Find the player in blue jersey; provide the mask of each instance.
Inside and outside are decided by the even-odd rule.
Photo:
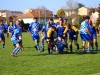
[[[50,26],[58,27],[57,26],[56,24],[55,24],[53,19],[50,19],[49,22],[50,22]]]
[[[58,19],[59,21],[55,23],[57,27],[60,23],[60,21],[64,18],[60,17]]]
[[[0,42],[2,42],[2,48],[6,47],[5,46],[5,38],[4,33],[5,27],[3,23],[3,20],[0,20]]]
[[[42,38],[41,39],[42,43],[41,41],[42,47],[42,51],[44,51],[44,40],[48,39],[47,38],[47,33],[50,27],[51,27],[50,22],[47,22],[47,24],[43,26],[42,31]]]
[[[88,24],[90,17],[88,16],[86,16],[85,19],[81,24],[80,30],[80,34],[82,41],[82,51],[84,54],[85,50],[86,41],[88,41],[88,52],[90,52],[90,46],[91,34],[89,30],[89,22]]]
[[[13,22],[14,21],[10,21],[9,27],[8,28],[8,32],[11,37],[12,37],[12,36],[14,33]]]
[[[5,31],[7,34],[7,39],[9,36],[9,34],[7,33],[9,25],[7,21],[6,22],[4,25],[5,27]]]
[[[21,27],[19,27],[15,29],[14,32],[14,33],[11,39],[12,41],[15,45],[16,46],[11,54],[11,56],[17,56],[18,53],[21,48],[22,47],[20,43],[22,39],[21,34],[22,34],[22,30]]]
[[[96,50],[98,50],[98,46],[97,39],[97,35],[95,27],[93,25],[92,20],[89,20],[89,30],[91,34],[91,41],[92,51],[94,47],[93,46],[93,42],[95,44],[96,48]]]
[[[65,34],[67,34],[67,30],[66,29],[68,28],[64,27],[63,20],[62,18],[59,22],[60,23],[57,27],[57,33],[59,38],[61,38],[62,42],[65,42],[65,36],[66,38]]]
[[[68,31],[67,31],[69,35],[69,43],[70,49],[70,53],[72,53],[72,44],[74,40],[74,44],[77,46],[77,50],[79,50],[79,44],[77,42],[77,35],[76,37],[77,34],[76,33],[72,28],[70,24],[68,24]]]
[[[40,51],[39,42],[40,39],[39,34],[40,29],[41,31],[41,26],[40,25],[37,21],[37,18],[34,17],[33,21],[35,22],[32,22],[29,26],[28,30],[30,34],[31,35],[33,40],[35,40],[35,43],[38,50]]]

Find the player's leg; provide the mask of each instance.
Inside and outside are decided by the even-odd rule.
[[[44,44],[45,36],[42,36],[41,41],[42,51],[44,51]]]
[[[16,46],[11,54],[13,56],[17,56],[18,53],[21,47],[20,46],[18,40],[14,40],[12,41]]]
[[[69,39],[69,41],[70,53],[72,53],[72,44],[73,40],[71,39]]]
[[[68,49],[68,43],[67,40],[68,42],[68,37],[66,33],[65,38],[65,47],[67,51]]]
[[[2,48],[6,47],[5,46],[5,38],[4,33],[2,36],[1,34],[1,39],[0,39],[2,43]]]
[[[74,39],[74,43],[77,47],[77,50],[79,50],[79,43],[78,45],[77,40]]]
[[[51,41],[49,40],[47,40],[48,44],[48,54],[51,54],[52,44],[51,46]]]
[[[32,39],[35,40],[35,48],[40,51],[39,43],[40,37],[38,36],[32,36]]]
[[[93,36],[93,43],[95,44],[96,48],[97,51],[98,49],[98,45],[97,38],[96,34],[94,35]]]
[[[82,40],[82,51],[84,54],[85,50],[85,47],[86,43],[85,34],[80,34],[80,36]]]

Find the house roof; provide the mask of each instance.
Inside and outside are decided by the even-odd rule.
[[[33,18],[35,17],[40,18],[38,17],[42,18],[45,18],[45,15],[41,14],[38,13],[40,12],[34,12],[36,11],[32,12],[29,12],[21,15],[17,17],[18,19],[25,18]],[[49,18],[49,16],[46,16],[46,18]]]
[[[0,15],[0,20],[6,20],[6,18],[5,17],[1,17]]]

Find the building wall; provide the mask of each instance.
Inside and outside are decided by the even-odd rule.
[[[88,12],[87,8],[83,7],[78,9],[78,14],[81,15],[88,15],[89,10]]]
[[[23,20],[25,24],[26,23],[30,23],[33,22],[33,18],[23,18],[18,20]],[[44,18],[40,18],[40,21],[38,17],[38,23],[45,23],[45,19]],[[46,19],[47,22],[49,19]]]

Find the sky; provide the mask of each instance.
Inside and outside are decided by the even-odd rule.
[[[9,10],[13,10],[20,11],[24,12],[26,9],[31,8],[35,8],[40,6],[44,6],[48,9],[54,12],[55,14],[56,12],[56,11],[62,7],[68,7],[66,5],[66,1],[68,0],[0,0],[0,10],[6,10],[4,9]],[[100,2],[100,0],[74,0],[76,1],[83,4],[87,7],[98,7],[98,6]]]

